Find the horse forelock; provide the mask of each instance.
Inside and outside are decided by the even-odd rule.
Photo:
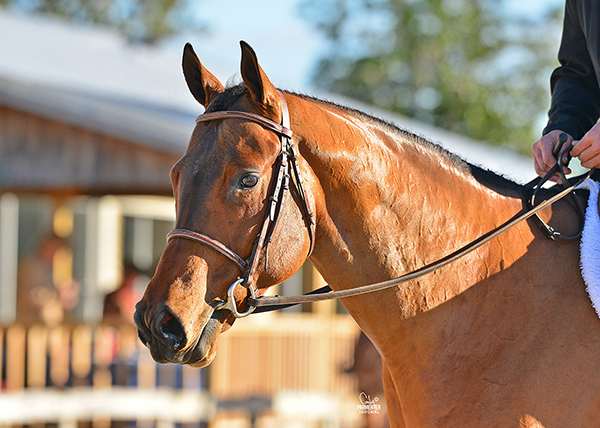
[[[240,99],[243,95],[248,93],[246,86],[242,83],[232,85],[228,86],[226,90],[217,97],[206,109],[205,113],[224,111],[230,108],[236,101]]]

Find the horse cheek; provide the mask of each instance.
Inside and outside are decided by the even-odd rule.
[[[259,281],[258,288],[264,288],[281,283],[288,279],[298,271],[304,263],[310,247],[310,242],[304,225],[304,221],[300,213],[295,210],[290,209],[286,209],[278,223],[271,241],[263,255],[263,263],[266,265],[265,270]]]

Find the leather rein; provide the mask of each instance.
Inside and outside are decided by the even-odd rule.
[[[245,317],[253,313],[272,311],[299,304],[356,296],[390,288],[426,275],[451,263],[480,247],[530,217],[536,216],[536,222],[548,237],[558,240],[573,240],[579,237],[581,231],[574,237],[564,238],[538,218],[537,213],[570,193],[590,176],[594,170],[568,181],[562,172],[563,160],[570,148],[565,146],[558,157],[557,164],[542,178],[537,178],[525,186],[531,188],[531,195],[527,203],[527,207],[503,224],[452,253],[434,262],[396,278],[347,290],[333,292],[329,285],[300,296],[256,296],[255,278],[261,253],[265,251],[265,266],[267,247],[280,215],[286,195],[292,182],[299,198],[299,205],[310,237],[310,248],[306,258],[311,254],[315,244],[315,225],[313,211],[304,191],[295,149],[291,141],[293,134],[289,126],[289,113],[285,99],[280,92],[282,107],[282,124],[252,113],[237,111],[227,111],[202,114],[196,119],[196,123],[231,118],[239,118],[253,121],[278,134],[280,141],[280,150],[274,165],[276,169],[272,193],[269,199],[269,206],[260,232],[257,237],[249,257],[245,260],[235,252],[220,242],[200,233],[182,228],[173,229],[167,236],[167,242],[176,238],[188,239],[205,245],[220,253],[235,263],[243,275],[228,288],[226,299],[215,306],[215,310],[228,310],[237,318]],[[558,172],[565,189],[535,206],[535,198],[542,185]],[[247,310],[239,312],[234,296],[235,289],[239,286],[247,289]],[[583,212],[579,206],[578,213]]]

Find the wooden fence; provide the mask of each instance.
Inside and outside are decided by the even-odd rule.
[[[111,326],[63,325],[51,328],[35,325],[27,329],[19,324],[0,329],[0,365],[2,369],[2,393],[0,397],[0,426],[54,422],[65,428],[75,427],[78,421],[91,421],[95,427],[110,426],[110,421],[152,421],[161,427],[170,427],[176,422],[194,422],[210,420],[214,416],[216,407],[203,383],[204,373],[200,370],[179,366],[161,366],[153,362],[148,352],[139,345],[135,328],[131,325]]]
[[[110,426],[110,421],[136,421],[142,424],[151,423],[160,428],[172,426],[175,422],[200,424],[207,421],[211,427],[233,426],[236,419],[241,426],[278,421],[274,426],[285,426],[284,418],[298,418],[298,410],[303,409],[300,416],[315,423],[327,419],[330,426],[354,426],[356,417],[348,418],[347,398],[354,397],[349,406],[356,405],[355,380],[343,371],[352,363],[353,348],[358,331],[350,317],[316,317],[304,314],[251,317],[237,321],[233,328],[220,337],[217,357],[209,368],[196,369],[185,366],[156,364],[138,340],[135,328],[131,325],[113,326],[63,325],[51,328],[40,326],[25,328],[17,324],[0,329],[0,366],[2,370],[2,385],[0,395],[0,427],[48,422],[57,423],[63,428],[76,427],[78,422],[91,422],[94,427]]]

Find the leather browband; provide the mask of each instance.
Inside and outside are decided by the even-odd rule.
[[[206,113],[198,116],[195,122],[197,123],[214,120],[239,117],[254,121],[275,132],[281,136],[291,139],[293,136],[293,132],[287,127],[277,123],[269,119],[252,113],[239,111],[219,111],[221,112]]]

